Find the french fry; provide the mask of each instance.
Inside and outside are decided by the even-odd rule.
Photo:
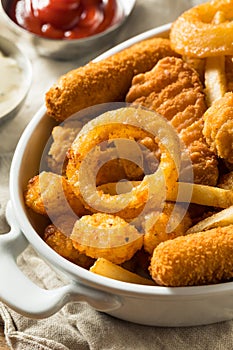
[[[225,94],[227,90],[226,86],[225,65],[225,56],[218,56],[216,57],[209,57],[206,59],[205,74],[204,72],[205,80],[205,90],[207,103],[208,107],[210,107],[214,101],[220,98]]]
[[[199,222],[195,225],[188,229],[187,234],[192,233],[200,232],[213,228],[227,226],[233,224],[233,206],[230,206],[230,207],[219,212]]]
[[[207,206],[222,208],[227,208],[233,205],[233,190],[226,190],[221,188],[204,185],[199,184],[185,183],[181,182],[176,184],[173,188],[168,190],[167,194],[166,199],[170,201],[175,201],[179,200],[181,202],[185,202],[189,201],[192,203]],[[186,195],[191,193],[191,199],[190,196],[184,197],[181,194],[180,199],[177,199],[178,189],[180,189],[180,192]]]
[[[233,191],[231,190],[211,186],[181,182],[177,182],[173,188],[168,188],[166,196],[166,201],[179,202],[185,202],[183,203],[192,202],[190,203],[206,206],[216,207],[224,209],[230,207],[233,203]],[[109,183],[104,185],[99,186],[98,189],[110,194],[113,195],[117,193],[117,183]],[[137,185],[140,182],[136,181],[132,181],[122,185],[120,189],[120,193],[126,191],[130,191],[132,187]],[[179,198],[178,195],[178,189],[179,191]]]
[[[227,85],[225,71],[225,56],[218,56],[214,57],[206,57],[205,74],[204,72],[205,87],[206,99],[208,107],[210,107],[214,101],[222,97],[226,93],[227,89]],[[213,24],[219,24],[225,22],[225,17],[222,11],[218,11],[215,16],[213,20]]]
[[[125,282],[138,284],[149,285],[156,285],[153,281],[138,275],[125,269],[120,266],[113,263],[106,259],[102,258],[98,258],[95,263],[91,266],[90,271],[97,274],[117,280]]]

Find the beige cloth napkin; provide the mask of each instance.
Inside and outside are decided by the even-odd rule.
[[[85,303],[70,303],[63,307],[63,309],[54,315],[44,320],[34,320],[21,316],[3,305],[0,305],[0,314],[5,323],[5,330],[7,342],[12,349],[23,350],[95,350],[185,350],[232,350],[233,342],[233,322],[223,322],[218,324],[205,326],[181,328],[173,328],[151,327],[138,325],[117,319],[94,310]],[[64,283],[45,262],[38,257],[30,246],[22,255],[19,262],[22,269],[27,274],[42,287],[49,289],[60,286]]]
[[[62,310],[47,319],[35,320],[21,316],[0,302],[0,322],[4,322],[6,340],[11,349],[24,350],[46,350],[50,349],[57,350],[79,350],[140,349],[183,350],[204,349],[229,350],[233,348],[233,321],[206,326],[181,328],[168,328],[141,326],[120,320],[94,310],[85,303],[71,303],[64,306]],[[33,67],[33,82],[29,95],[23,108],[15,119],[0,126],[0,233],[8,232],[8,226],[5,220],[5,206],[9,198],[8,183],[10,164],[15,147],[22,132],[35,113],[44,102],[44,94],[51,85],[61,74],[86,62],[96,55],[94,51],[90,56],[78,61],[66,62],[53,61],[37,56],[33,48],[27,45],[17,38],[18,43],[25,51],[31,60]],[[182,12],[192,6],[205,1],[177,0],[138,0],[135,9],[124,30],[116,39],[116,43],[124,40],[143,31],[172,21]],[[34,282],[47,289],[55,288],[65,283],[29,246],[20,257],[19,264],[21,268]],[[0,27],[2,35],[15,39],[14,35],[7,30],[0,12]]]

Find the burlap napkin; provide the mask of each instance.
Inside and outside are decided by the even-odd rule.
[[[141,326],[113,318],[103,313],[97,312],[85,303],[72,303],[68,304],[56,314],[46,319],[40,320],[34,320],[21,316],[0,302],[0,322],[4,323],[6,340],[10,348],[20,350],[46,350],[50,349],[57,350],[76,350],[139,349],[183,350],[202,349],[229,350],[233,348],[233,321],[206,326],[181,328],[168,328]],[[8,226],[5,219],[5,206],[9,198],[8,183],[10,165],[14,150],[22,131],[43,102],[44,98],[44,93],[56,79],[61,74],[84,62],[57,62],[38,57],[32,48],[19,41],[19,43],[28,54],[32,62],[34,76],[31,90],[25,105],[15,120],[6,123],[0,127],[0,233],[8,232]],[[138,0],[134,12],[129,20],[125,30],[116,40],[118,42],[153,27],[173,21],[181,12],[194,5],[205,1],[177,0]],[[20,267],[33,281],[42,287],[49,289],[63,285],[64,281],[35,253],[30,245],[23,253],[19,260]],[[0,32],[11,38],[12,34],[7,31],[0,17]],[[88,60],[86,56],[83,61]]]
[[[96,311],[84,303],[71,303],[66,305],[63,309],[54,315],[46,319],[40,320],[35,320],[23,317],[2,304],[0,306],[0,314],[5,325],[5,332],[8,345],[13,349],[22,350],[46,350],[50,349],[55,350],[110,350],[150,349],[173,350],[209,349],[220,350],[231,350],[233,345],[233,322],[224,322],[217,324],[205,326],[181,328],[166,328],[142,326],[116,319],[103,313]],[[31,278],[42,287],[49,289],[60,286],[64,283],[47,264],[37,256],[31,247],[28,247],[22,255],[19,262],[22,270]]]

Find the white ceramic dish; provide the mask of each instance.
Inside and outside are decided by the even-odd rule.
[[[86,301],[95,308],[118,318],[145,325],[166,326],[184,326],[208,324],[233,319],[233,282],[209,286],[169,288],[165,287],[137,285],[118,281],[94,274],[67,261],[52,250],[40,237],[35,230],[35,220],[29,216],[28,212],[24,205],[23,192],[28,179],[36,173],[41,152],[53,126],[53,121],[45,116],[45,107],[42,107],[34,117],[23,134],[16,149],[11,168],[10,177],[10,201],[7,208],[7,218],[11,227],[10,233],[0,236],[0,299],[12,308],[22,314],[31,317],[43,318],[57,311],[66,303],[72,301]],[[25,249],[29,242],[42,258],[67,277],[68,281],[66,286],[50,291],[41,289],[23,275],[16,263],[17,256]],[[117,46],[97,59],[103,58],[120,50],[142,39],[155,36],[168,36],[169,24],[146,32]]]
[[[135,5],[136,0],[118,0],[119,9],[122,11],[123,15],[121,20],[111,27],[100,33],[86,38],[81,39],[65,40],[51,39],[39,36],[26,30],[15,23],[11,18],[9,14],[9,10],[14,2],[13,0],[0,0],[0,6],[6,20],[6,25],[18,35],[25,39],[25,41],[31,44],[39,55],[54,59],[67,60],[82,58],[95,52],[97,54],[106,50],[110,47],[123,27],[133,10]]]
[[[10,40],[5,37],[0,36],[0,52],[5,56],[13,59],[20,70],[21,75],[21,79],[16,96],[17,96],[8,106],[4,112],[0,110],[0,123],[8,119],[15,117],[23,105],[29,91],[31,85],[32,77],[32,69],[30,61],[27,57],[17,45]],[[9,91],[8,97],[11,98],[10,95],[13,91]],[[4,100],[0,100],[3,102],[4,106]],[[5,79],[2,76],[1,79]],[[7,99],[7,94],[6,97]]]

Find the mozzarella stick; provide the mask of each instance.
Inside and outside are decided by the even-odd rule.
[[[91,62],[83,66],[73,70],[60,77],[58,81],[52,86],[46,94],[45,99],[47,110],[47,114],[59,121],[63,121],[73,114],[87,107],[102,103],[114,102],[119,101],[124,101],[125,96],[131,84],[132,79],[134,75],[150,70],[156,64],[158,60],[166,56],[178,56],[171,48],[169,40],[164,38],[151,38],[138,43],[108,58],[98,62]]]
[[[159,244],[154,250],[149,270],[154,281],[160,285],[169,286],[185,286],[211,284],[228,281],[233,278],[233,225],[228,225],[230,226],[214,228],[210,230],[179,237]]]

